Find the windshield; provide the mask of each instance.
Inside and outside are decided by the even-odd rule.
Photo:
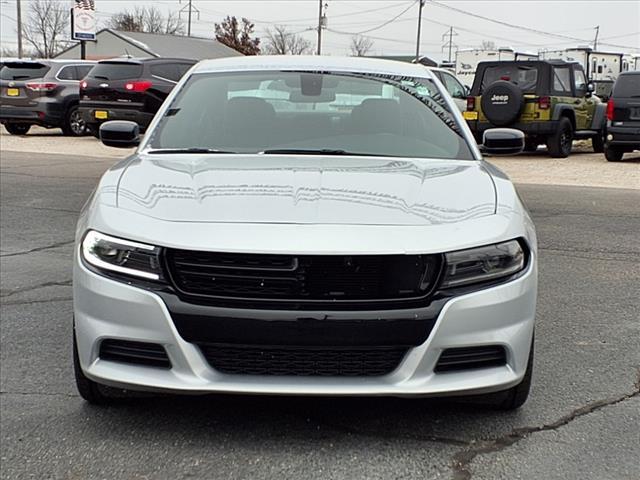
[[[49,71],[50,67],[46,65],[38,63],[16,62],[15,63],[7,62],[0,68],[0,79],[5,80],[28,80],[42,78]]]
[[[89,73],[89,78],[112,80],[134,79],[138,77],[142,74],[142,65],[131,63],[99,63]]]
[[[535,93],[538,75],[538,69],[534,66],[517,65],[506,63],[508,64],[497,66],[487,67],[484,72],[481,87],[481,93],[490,85],[495,82],[501,80],[508,81],[519,87],[525,93]]]
[[[242,73],[194,74],[186,83],[152,133],[147,147],[154,149],[205,149],[238,153],[310,153],[457,159],[474,159],[471,150],[464,139],[454,118],[431,80],[370,74],[267,71]]]

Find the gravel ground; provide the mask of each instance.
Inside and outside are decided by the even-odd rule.
[[[591,153],[589,142],[575,142],[574,152],[568,159],[553,159],[548,156],[546,150],[541,147],[538,152],[511,157],[490,158],[489,160],[507,173],[515,183],[528,184],[581,186],[615,188],[640,189],[640,151],[625,155],[623,162],[613,163],[606,161],[603,154]],[[34,126],[26,137],[11,136],[2,128],[0,136],[0,150],[6,151],[60,154],[70,154],[106,158],[122,158],[133,152],[133,149],[120,149],[105,147],[92,136],[79,138],[63,137],[58,129],[45,130]]]

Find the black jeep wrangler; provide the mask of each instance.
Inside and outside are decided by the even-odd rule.
[[[588,83],[581,64],[561,61],[497,61],[493,62],[482,62],[478,65],[470,95],[467,99],[467,110],[463,113],[476,139],[481,144],[484,130],[496,127],[508,127],[520,130],[525,134],[525,151],[535,151],[538,145],[546,143],[550,156],[565,159],[571,152],[573,139],[591,138],[594,152],[603,152],[606,127],[606,105],[593,92],[593,86]]]

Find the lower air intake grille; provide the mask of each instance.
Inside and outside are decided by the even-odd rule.
[[[132,364],[166,368],[171,368],[171,364],[165,350],[161,345],[150,343],[110,339],[101,341],[99,356],[102,360],[114,361]]]
[[[389,373],[397,367],[407,351],[407,347],[372,347],[364,348],[344,347],[276,347],[209,344],[200,346],[205,358],[212,367],[222,373],[242,375],[318,376],[343,376],[347,377],[368,376],[381,376]]]
[[[472,369],[488,368],[498,366],[506,365],[506,354],[503,346],[481,346],[479,347],[451,348],[443,351],[436,365],[435,372],[439,373]]]

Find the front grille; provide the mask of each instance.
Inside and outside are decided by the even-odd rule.
[[[106,339],[101,342],[100,347],[99,357],[104,360],[156,367],[171,368],[171,363],[163,346],[152,343],[130,341],[111,339]]]
[[[239,375],[304,376],[344,376],[348,377],[369,376],[380,376],[390,373],[398,366],[408,349],[404,347],[380,347],[358,348],[284,346],[252,346],[221,344],[199,345],[210,366],[222,373]]]
[[[233,254],[170,249],[166,253],[166,265],[175,288],[180,294],[227,302],[243,303],[249,301],[265,304],[272,302],[339,306],[351,303],[369,304],[377,302],[407,301],[425,299],[432,290],[439,275],[441,260],[439,255],[301,255]]]
[[[506,353],[503,346],[491,346],[468,347],[460,348],[451,348],[443,351],[436,365],[435,372],[437,373],[494,367],[501,366],[506,364]]]

